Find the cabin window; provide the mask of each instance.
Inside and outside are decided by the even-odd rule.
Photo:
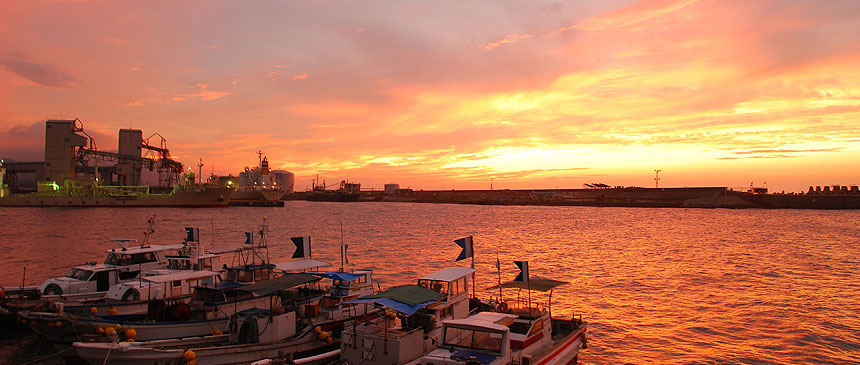
[[[529,337],[530,336],[534,335],[540,332],[543,328],[543,322],[541,321],[535,321],[529,333]]]
[[[68,274],[65,276],[67,277],[75,279],[84,281],[88,281],[91,277],[93,273],[92,271],[75,268],[72,268]]]
[[[108,255],[104,263],[104,264],[109,265],[117,265],[119,262],[117,255],[115,253],[111,252],[112,253],[108,253]]]
[[[476,329],[470,329],[447,327],[445,331],[444,345],[454,346],[464,348],[501,353],[502,340],[503,336],[501,333],[487,331]]]
[[[250,282],[254,281],[254,275],[253,271],[241,271],[239,272],[238,273],[238,280],[236,281],[245,282]]]
[[[155,262],[156,260],[154,253],[150,252],[147,252],[143,253],[131,254],[131,261],[135,264],[141,264],[151,262]]]
[[[453,295],[460,293],[460,291],[458,285],[458,281],[454,281],[450,283],[450,294]]]
[[[418,285],[428,289],[436,291],[444,294],[448,294],[448,283],[443,281],[420,279]]]
[[[181,286],[181,280],[176,280],[172,282],[173,286],[173,287],[177,287]]]

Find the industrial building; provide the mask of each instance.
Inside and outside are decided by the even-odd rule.
[[[86,179],[94,180],[101,185],[140,186],[142,169],[147,168],[151,171],[157,170],[159,178],[158,188],[168,190],[179,181],[183,166],[178,162],[171,159],[164,138],[156,134],[144,140],[141,129],[120,129],[117,152],[98,151],[94,140],[84,131],[82,122],[78,119],[72,120],[47,120],[45,127],[45,147],[44,162],[14,162],[6,161],[2,164],[5,171],[4,182],[12,193],[24,193],[36,191],[55,190],[75,180]]]

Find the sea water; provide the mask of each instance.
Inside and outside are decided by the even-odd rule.
[[[472,260],[453,262],[461,250],[452,240],[473,235],[478,296],[498,296],[498,291],[487,289],[499,281],[511,281],[519,272],[513,260],[528,260],[531,276],[569,282],[552,292],[551,305],[553,316],[581,315],[589,324],[588,349],[581,351],[580,362],[587,364],[656,363],[791,364],[860,362],[860,214],[856,211],[683,209],[491,206],[363,202],[355,203],[289,202],[282,208],[235,207],[215,209],[150,208],[8,208],[0,210],[0,285],[36,285],[48,278],[64,274],[72,265],[104,260],[105,250],[116,247],[111,238],[143,239],[147,220],[154,215],[155,231],[148,240],[153,244],[182,242],[186,227],[199,227],[201,244],[218,249],[243,246],[245,232],[258,232],[264,221],[271,262],[288,261],[294,250],[290,237],[311,236],[312,257],[340,266],[340,243],[348,244],[348,259],[354,268],[372,268],[381,288],[414,283],[416,278],[448,266],[470,266]],[[550,300],[549,293],[533,292],[531,299],[542,304]],[[502,293],[506,298],[527,297],[526,293],[510,289]],[[497,256],[502,274],[496,272]]]

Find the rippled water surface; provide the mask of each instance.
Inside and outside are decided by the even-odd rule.
[[[580,362],[590,364],[649,363],[860,363],[860,214],[856,211],[645,209],[573,207],[519,207],[378,203],[328,203],[288,202],[285,208],[167,209],[50,209],[34,208],[0,209],[0,284],[19,285],[26,266],[26,284],[35,285],[50,277],[63,274],[69,266],[104,257],[104,250],[114,247],[109,238],[142,238],[146,220],[154,213],[157,224],[151,243],[178,243],[184,236],[184,226],[200,227],[201,242],[219,247],[240,246],[244,231],[256,230],[265,216],[269,224],[270,257],[287,259],[294,251],[288,237],[311,235],[314,258],[338,263],[342,224],[344,241],[349,244],[350,259],[360,267],[372,268],[383,287],[412,282],[420,276],[452,264],[459,251],[453,239],[474,235],[479,296],[498,294],[484,289],[496,283],[496,254],[501,258],[503,280],[511,280],[518,272],[512,260],[529,260],[532,275],[570,282],[552,294],[552,309],[555,316],[581,312],[590,325],[589,348],[581,353]],[[547,301],[547,295],[534,295],[533,299]]]

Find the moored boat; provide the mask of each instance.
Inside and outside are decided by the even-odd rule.
[[[470,282],[469,277],[475,270],[470,268],[449,267],[418,279],[417,285],[407,285],[390,288],[384,291],[347,302],[348,303],[374,303],[389,309],[389,314],[368,325],[347,325],[342,334],[341,358],[351,363],[405,364],[414,361],[433,349],[438,345],[438,337],[442,320],[454,318],[466,318],[469,313],[469,301],[468,294]]]
[[[581,316],[574,315],[570,318],[559,318],[551,316],[551,299],[545,305],[531,301],[531,290],[549,292],[552,298],[552,289],[567,283],[560,281],[547,279],[529,278],[528,263],[524,261],[515,261],[521,271],[515,280],[496,286],[500,291],[500,296],[488,304],[489,311],[479,312],[465,319],[455,319],[443,321],[439,347],[423,356],[420,363],[425,365],[470,364],[478,363],[497,365],[520,364],[568,364],[577,362],[579,350],[586,347],[587,327]],[[515,300],[502,300],[501,288],[514,288],[528,291],[528,297]]]

